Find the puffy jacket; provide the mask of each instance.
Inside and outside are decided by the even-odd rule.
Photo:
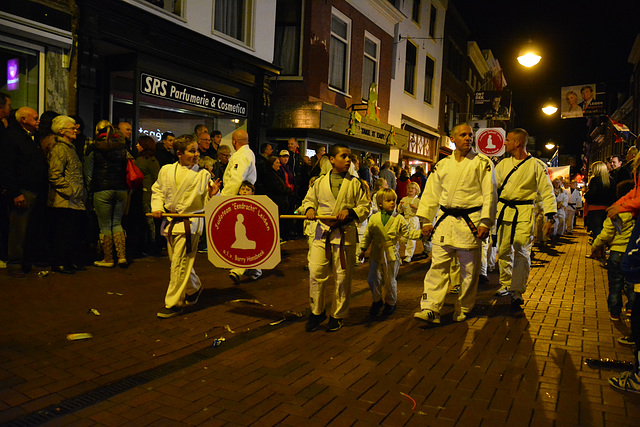
[[[85,193],[83,177],[83,168],[72,143],[63,138],[57,137],[48,155],[49,167],[49,191],[48,206],[56,208],[69,208],[77,210],[85,210]]]
[[[118,134],[114,134],[111,139],[99,138],[95,141],[94,149],[88,156],[85,163],[85,174],[87,181],[87,187],[91,192],[95,192],[109,190],[128,190],[126,180],[127,156],[124,138]]]

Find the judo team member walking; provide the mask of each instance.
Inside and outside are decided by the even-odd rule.
[[[461,286],[455,306],[454,321],[464,321],[475,303],[480,265],[481,241],[487,238],[495,216],[496,182],[491,160],[486,156],[476,153],[472,148],[473,132],[468,124],[459,124],[452,129],[452,139],[456,146],[454,153],[438,162],[427,181],[417,214],[426,221],[422,228],[423,234],[428,236],[433,233],[432,264],[424,279],[424,291],[421,301],[421,311],[414,314],[416,318],[433,323],[440,323],[440,312],[443,306],[449,280],[451,262],[457,255],[461,269]],[[439,208],[442,212],[434,226],[432,222]]]
[[[331,314],[326,331],[331,332],[339,330],[348,314],[351,290],[351,277],[356,258],[357,232],[357,224],[367,218],[370,209],[366,191],[359,179],[348,173],[350,166],[350,148],[341,144],[334,144],[329,151],[329,157],[332,167],[330,172],[319,177],[308,191],[302,205],[307,220],[314,221],[317,216],[337,216],[335,221],[316,220],[310,252],[309,268],[310,272],[310,300],[311,312],[306,327],[307,331],[315,331],[326,318],[325,307],[325,288],[332,271],[335,279],[335,288],[332,298]]]
[[[578,209],[582,208],[582,200],[580,190],[577,189],[577,183],[574,179],[570,183],[570,191],[568,203],[568,206],[566,210],[566,218],[565,223],[567,234],[572,235],[575,219],[575,214]]]
[[[405,218],[395,212],[397,196],[393,190],[386,188],[377,192],[376,197],[380,211],[371,216],[361,244],[360,258],[364,257],[366,249],[371,245],[370,263],[368,281],[372,293],[373,301],[370,311],[370,317],[375,318],[384,304],[382,316],[387,317],[396,311],[397,291],[397,276],[400,264],[399,243],[400,236],[410,240],[418,240],[422,234],[420,229],[410,230]]]
[[[547,219],[542,228],[542,235],[546,237],[553,228],[555,215],[557,211],[556,197],[546,167],[542,161],[531,156],[526,150],[529,134],[523,129],[517,128],[508,133],[505,143],[505,149],[512,157],[503,159],[496,167],[496,174],[498,186],[498,218],[497,222],[498,238],[498,263],[500,270],[500,289],[499,294],[505,296],[511,294],[512,305],[520,309],[524,302],[523,296],[531,267],[530,254],[533,242],[534,218],[534,201],[538,192],[541,196],[544,213]]]
[[[418,206],[420,200],[418,196],[420,192],[420,186],[414,182],[410,182],[407,187],[407,195],[399,201],[398,211],[404,216],[410,231],[416,230],[420,230],[420,223],[416,214]],[[404,262],[408,263],[411,262],[415,249],[416,243],[413,239],[408,240],[402,239],[405,244],[405,253]]]
[[[174,148],[179,159],[176,163],[163,166],[160,170],[157,181],[152,187],[151,208],[154,218],[161,218],[163,212],[186,214],[204,213],[206,201],[219,191],[220,180],[213,182],[209,171],[198,167],[199,154],[196,135],[183,135],[174,140]],[[182,313],[184,305],[192,305],[196,304],[202,292],[203,287],[193,267],[196,257],[199,238],[204,228],[204,218],[176,218],[167,223],[163,223],[163,233],[168,239],[168,254],[171,261],[170,280],[165,299],[165,306],[156,314],[160,318],[171,318]]]

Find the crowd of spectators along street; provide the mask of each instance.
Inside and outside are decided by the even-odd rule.
[[[303,156],[295,137],[283,145],[263,143],[255,155],[249,147],[249,134],[238,128],[231,137],[232,148],[222,142],[222,133],[200,124],[187,136],[165,132],[159,142],[144,134],[132,142],[132,124],[103,121],[87,131],[81,118],[47,111],[40,115],[29,107],[12,109],[10,97],[0,92],[0,265],[14,277],[25,277],[37,265],[61,274],[74,274],[89,265],[106,268],[127,267],[133,258],[168,254],[171,261],[171,275],[164,306],[158,313],[159,318],[171,318],[197,302],[203,288],[193,268],[196,253],[208,251],[201,219],[187,220],[174,237],[163,212],[200,213],[212,195],[266,195],[277,205],[281,214],[301,213],[307,220],[280,220],[281,239],[309,239],[310,298],[312,311],[305,329],[312,333],[328,317],[327,332],[339,331],[349,310],[351,270],[364,262],[365,253],[371,245],[368,281],[372,291],[371,317],[387,317],[395,313],[398,267],[414,260],[415,240],[422,240],[425,255],[432,255],[419,310],[414,318],[439,325],[445,293],[457,293],[453,321],[465,321],[474,306],[478,283],[488,283],[487,270],[499,269],[498,297],[510,297],[513,308],[522,310],[534,243],[541,247],[562,244],[561,236],[572,235],[576,219],[582,211],[594,259],[606,259],[609,286],[608,307],[613,322],[630,315],[633,335],[619,339],[629,345],[638,341],[640,317],[639,285],[626,281],[623,271],[625,252],[638,233],[640,155],[633,145],[624,158],[617,156],[591,163],[587,185],[580,191],[576,182],[561,177],[550,182],[546,165],[526,152],[528,133],[521,128],[508,131],[505,147],[509,155],[500,161],[477,154],[472,148],[473,132],[468,124],[457,125],[450,134],[457,150],[431,168],[429,178],[420,165],[413,174],[386,161],[379,166],[373,157],[360,158],[343,145],[320,146],[313,157]],[[640,375],[637,370],[609,379],[614,387],[640,393]],[[325,311],[325,285],[332,274],[336,283],[330,314]],[[244,275],[256,280],[262,270],[232,270],[230,276],[236,285]],[[137,186],[127,179],[133,163],[144,177]],[[175,186],[189,177],[193,186],[183,195]],[[316,220],[316,215],[327,215],[338,212],[333,224]]]

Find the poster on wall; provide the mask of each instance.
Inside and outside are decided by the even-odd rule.
[[[485,120],[510,120],[511,104],[511,91],[507,90],[502,91],[480,91],[475,93],[473,113],[474,118]]]
[[[605,93],[603,84],[586,84],[561,87],[561,100],[560,105],[561,119],[600,115],[604,114],[604,105]]]

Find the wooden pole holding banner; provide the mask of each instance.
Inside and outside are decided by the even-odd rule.
[[[161,217],[174,218],[203,218],[206,216],[203,213],[199,214],[195,213],[191,214],[167,213],[163,213]],[[279,215],[280,219],[306,219],[306,215]],[[335,216],[316,216],[315,219],[324,220],[335,220],[338,218]],[[147,213],[146,216],[149,217],[153,217],[153,213]]]

